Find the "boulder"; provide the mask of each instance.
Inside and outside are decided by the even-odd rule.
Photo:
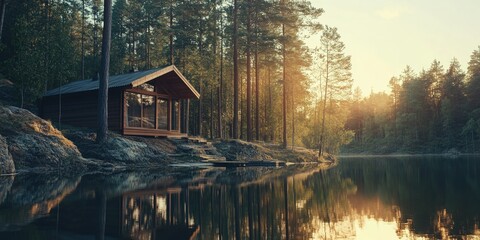
[[[53,127],[50,122],[42,119],[27,110],[10,106],[0,106],[0,133],[5,139],[8,146],[8,150],[12,158],[17,170],[22,169],[42,167],[53,168],[51,167],[73,168],[78,167],[80,163],[81,154],[75,145],[71,141],[64,137],[60,131]]]
[[[272,160],[270,150],[259,145],[254,143],[247,142],[240,140],[230,140],[226,141],[220,141],[213,144],[217,149],[227,160],[232,161],[241,161],[262,160]]]
[[[15,171],[15,166],[11,155],[8,150],[8,146],[6,140],[3,136],[0,135],[0,174],[5,174],[14,173]]]
[[[84,157],[98,159],[117,164],[131,164],[133,163],[137,166],[150,163],[164,163],[167,158],[166,153],[162,151],[155,146],[139,141],[136,138],[130,139],[115,133],[109,132],[106,142],[102,144],[98,144],[95,142],[96,138],[96,133],[85,131],[68,131],[64,134],[78,146]]]

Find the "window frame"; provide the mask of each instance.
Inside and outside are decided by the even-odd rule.
[[[129,88],[124,90],[123,97],[123,125],[122,123],[124,129],[134,129],[152,131],[167,132],[165,131],[172,132],[176,132],[180,133],[181,129],[180,123],[181,113],[181,109],[180,99],[171,97],[172,96],[156,92],[156,88],[155,86],[155,91],[152,92],[137,88]],[[140,94],[154,97],[155,105],[155,127],[153,128],[137,127],[133,127],[127,126],[128,114],[126,96],[129,93]],[[167,101],[168,106],[167,111],[167,129],[159,129],[158,116],[159,112],[158,99],[168,100]],[[172,128],[172,103],[174,100],[178,101],[178,117],[177,121],[178,129],[174,130]],[[143,119],[143,103],[142,105],[141,114]]]

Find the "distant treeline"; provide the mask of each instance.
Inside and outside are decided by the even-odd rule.
[[[457,59],[453,59],[446,70],[439,61],[435,60],[428,69],[415,73],[408,65],[400,76],[392,77],[390,81],[391,93],[372,93],[369,97],[362,99],[358,89],[351,104],[350,116],[345,127],[354,131],[355,135],[353,141],[343,149],[347,152],[389,153],[395,152],[438,153],[454,150],[468,153],[480,151],[480,47],[471,54],[467,70],[463,71]]]

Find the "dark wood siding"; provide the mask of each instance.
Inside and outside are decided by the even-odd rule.
[[[77,93],[65,94],[61,96],[61,119],[62,123],[68,124],[73,126],[93,128],[97,128],[97,112],[98,94],[96,90],[92,91]],[[109,90],[109,99],[108,103],[109,119],[109,129],[113,131],[121,131],[122,123],[122,118],[123,88],[114,88]],[[59,96],[54,96],[44,97],[42,101],[41,111],[41,115],[44,119],[48,119],[54,122],[58,122],[59,110]]]
[[[126,135],[145,136],[155,136],[174,137],[187,137],[187,134],[183,133],[178,132],[180,131],[175,131],[161,130],[155,129],[135,128],[124,128],[122,132],[122,134]]]

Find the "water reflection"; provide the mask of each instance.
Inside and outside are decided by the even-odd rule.
[[[54,239],[80,238],[85,239],[417,239],[480,238],[479,222],[480,210],[479,161],[474,159],[409,158],[342,159],[338,166],[325,170],[310,166],[294,166],[287,169],[258,168],[233,170],[216,168],[199,170],[156,172],[127,172],[108,175],[97,175],[78,177],[52,176],[18,176],[14,179],[2,178],[0,182],[0,230],[0,239]]]

